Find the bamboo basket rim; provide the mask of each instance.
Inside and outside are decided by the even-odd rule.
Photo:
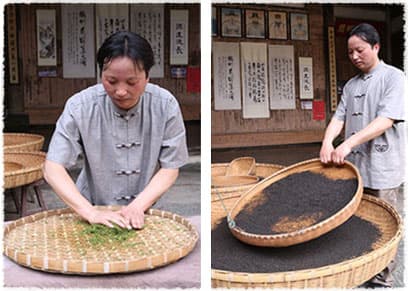
[[[341,273],[350,270],[352,265],[355,263],[357,267],[368,264],[373,261],[380,258],[385,254],[397,247],[402,237],[403,227],[403,223],[401,217],[395,209],[388,202],[370,195],[364,194],[362,200],[381,206],[383,210],[388,212],[395,220],[397,227],[396,232],[392,238],[379,247],[361,256],[326,266],[293,271],[269,273],[257,273],[235,272],[217,269],[211,269],[211,276],[212,280],[219,280],[231,282],[238,283],[253,283],[257,282],[262,283],[267,283],[288,282],[298,280],[304,280],[322,277],[334,276],[337,273]]]
[[[7,177],[24,174],[42,169],[42,166],[44,161],[33,166],[27,166],[27,162],[26,159],[23,163],[19,163],[17,164],[22,164],[23,168],[17,170],[4,172],[4,176]],[[7,162],[6,158],[17,155],[20,156],[27,156],[28,158],[36,156],[43,157],[45,161],[46,154],[45,152],[37,151],[29,151],[31,152],[23,151],[9,151],[4,153],[4,162]]]
[[[20,150],[28,147],[35,146],[39,148],[37,149],[40,149],[45,139],[42,135],[38,134],[28,133],[13,133],[5,132],[4,134],[3,132],[4,144],[4,151],[6,152],[16,150]],[[19,138],[26,139],[26,141],[25,142],[17,143],[12,143],[8,145],[7,146],[5,141],[6,139],[13,140]]]
[[[232,160],[229,164],[226,170],[226,176],[230,176],[233,175],[229,172],[232,172],[235,176],[234,170],[239,169],[239,176],[244,175],[252,175],[255,173],[256,169],[256,161],[254,157],[246,156],[242,156],[244,157],[239,157]],[[250,162],[249,167],[246,171],[243,171],[242,167],[244,166],[248,166],[247,162]]]
[[[154,216],[164,221],[168,219],[186,228],[186,233],[189,233],[188,240],[176,248],[170,248],[166,249],[159,254],[155,254],[148,256],[138,257],[134,260],[119,260],[103,261],[103,258],[97,262],[78,259],[69,260],[44,256],[40,257],[40,263],[34,264],[34,258],[31,254],[14,249],[13,246],[8,246],[5,241],[9,233],[16,228],[37,221],[41,219],[64,214],[72,214],[76,217],[80,217],[70,208],[61,208],[41,212],[21,218],[10,223],[5,226],[4,235],[4,246],[3,253],[9,258],[18,264],[34,269],[54,273],[85,275],[98,275],[120,273],[126,273],[150,270],[170,264],[188,255],[195,247],[199,237],[196,227],[185,218],[177,214],[162,210],[154,209],[149,209],[146,213],[146,215]],[[122,206],[112,205],[110,206],[98,206],[99,209],[104,209],[117,210]],[[79,271],[72,267],[77,264],[82,265],[82,271]],[[83,269],[84,264],[95,268],[92,272],[88,269]],[[143,264],[136,264],[143,261],[147,261]],[[124,264],[121,268],[117,265]],[[161,231],[159,235],[164,235]]]
[[[344,164],[351,168],[355,172],[358,182],[358,186],[356,192],[350,201],[341,209],[329,217],[317,223],[299,230],[285,233],[266,235],[250,233],[240,229],[229,226],[233,235],[242,241],[246,243],[260,246],[275,247],[288,246],[304,242],[316,238],[340,225],[353,215],[357,209],[362,198],[363,192],[363,182],[358,170],[353,164],[346,160]],[[257,188],[271,185],[270,181],[281,174],[302,166],[315,163],[321,163],[319,158],[315,158],[293,164],[274,173],[251,188],[240,197],[228,213],[228,217],[233,217],[232,213],[245,197]]]
[[[230,176],[213,176],[211,180],[211,183],[215,182],[215,185],[212,185],[213,190],[214,189],[228,187],[236,187],[252,185],[257,183],[260,181],[260,177],[251,175],[234,175]],[[228,181],[232,184],[230,185],[226,185],[218,186],[216,185],[220,183],[222,184],[224,182]]]

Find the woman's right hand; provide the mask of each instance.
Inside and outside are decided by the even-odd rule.
[[[109,227],[113,227],[114,225],[112,224],[116,224],[120,227],[129,229],[131,228],[130,223],[125,217],[118,212],[117,211],[105,210],[101,210],[97,209],[94,207],[91,212],[84,217],[89,223],[94,224],[101,224],[105,225]]]
[[[330,143],[323,143],[321,148],[320,151],[320,159],[322,163],[326,164],[332,161],[332,157],[331,156],[334,149],[333,145]]]

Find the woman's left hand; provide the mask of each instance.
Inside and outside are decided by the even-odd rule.
[[[132,203],[122,208],[119,212],[129,223],[134,229],[141,229],[144,225],[144,211],[136,204]]]

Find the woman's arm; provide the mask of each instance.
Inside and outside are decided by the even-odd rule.
[[[149,183],[142,192],[140,192],[136,198],[127,206],[123,208],[120,212],[127,220],[130,225],[134,228],[139,228],[143,227],[144,221],[144,212],[150,208],[174,183],[178,177],[179,171],[178,169],[167,169],[161,168],[153,177]]]
[[[363,129],[359,131],[352,135],[336,148],[332,153],[331,159],[335,163],[339,164],[343,164],[345,158],[351,151],[353,147],[357,146],[373,139],[379,136],[384,133],[387,129],[391,128],[395,120],[380,116],[376,118],[371,122]]]
[[[337,119],[337,118],[333,117],[330,122],[326,130],[320,151],[320,158],[321,162],[326,163],[333,161],[331,156],[334,149],[333,144],[334,139],[339,135],[343,127],[344,123],[344,122]]]
[[[119,212],[109,211],[101,211],[92,206],[86,198],[80,193],[75,184],[63,166],[50,160],[46,160],[43,169],[44,178],[62,200],[77,213],[92,224],[97,223],[103,224],[112,227],[112,223],[116,223],[118,226],[129,228],[130,226],[127,221]]]

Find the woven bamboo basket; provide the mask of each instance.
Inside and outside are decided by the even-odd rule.
[[[231,227],[230,230],[235,237],[244,242],[252,245],[270,247],[280,247],[293,245],[311,240],[320,236],[339,226],[351,217],[357,209],[362,197],[363,189],[362,179],[356,167],[347,161],[342,166],[328,165],[321,163],[319,159],[311,159],[290,166],[265,179],[257,184],[242,196],[233,207],[230,212],[230,217],[233,221],[241,210],[250,202],[256,200],[264,195],[263,190],[272,184],[292,174],[307,171],[322,174],[330,179],[345,179],[356,178],[358,182],[358,187],[351,200],[340,210],[328,218],[297,230],[284,233],[265,235],[256,234],[247,232],[238,227]]]
[[[231,161],[227,167],[225,175],[228,176],[232,176],[251,175],[255,175],[256,171],[256,163],[254,158],[252,157],[240,157]]]
[[[216,188],[223,187],[232,187],[250,185],[257,183],[260,179],[260,178],[256,176],[245,175],[241,175],[239,176],[216,176],[212,177],[211,183],[213,188],[216,187]]]
[[[67,274],[92,275],[118,273],[124,273],[149,270],[172,263],[184,257],[192,251],[198,240],[198,233],[194,226],[184,218],[173,213],[152,209],[148,210],[145,216],[145,225],[143,229],[135,231],[134,235],[125,241],[115,241],[111,239],[101,244],[92,243],[92,238],[85,235],[83,231],[88,224],[84,222],[69,208],[41,212],[19,219],[6,226],[4,234],[4,254],[9,258],[19,264],[30,268],[50,272],[55,272]],[[105,209],[117,210],[120,206],[104,206]]]
[[[43,177],[42,168],[46,155],[44,152],[36,152],[14,151],[4,152],[4,188],[7,189],[29,184],[38,180]]]
[[[264,273],[249,273],[231,272],[223,270],[212,269],[212,287],[222,287],[232,288],[241,287],[250,288],[254,287],[271,288],[352,288],[360,285],[370,279],[381,271],[395,258],[399,243],[402,237],[402,222],[401,218],[395,209],[385,201],[379,199],[369,195],[363,195],[360,205],[355,215],[372,223],[380,229],[381,237],[373,244],[373,250],[361,256],[335,264],[325,266],[318,268],[299,270],[288,272]]]
[[[218,218],[213,220],[215,222],[221,219],[227,215],[227,213],[241,196],[244,193],[253,187],[256,184],[251,184],[249,185],[240,186],[220,187],[213,187],[211,190],[211,206],[212,216]],[[256,163],[256,168],[255,176],[263,179],[284,168],[284,166],[275,164],[260,163]],[[211,174],[212,178],[219,176],[225,176],[229,163],[216,163],[211,165]],[[226,211],[224,208],[225,205]]]
[[[20,133],[3,133],[4,141],[4,152],[13,151],[41,151],[44,141],[44,136],[36,134]]]

